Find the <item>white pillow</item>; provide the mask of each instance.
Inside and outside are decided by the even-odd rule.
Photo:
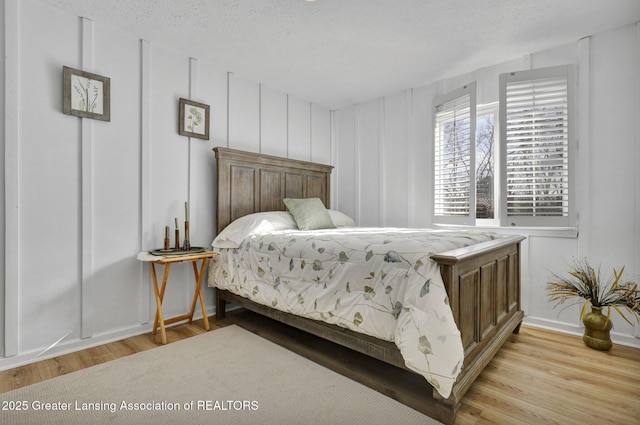
[[[353,219],[340,211],[334,210],[329,209],[328,211],[331,219],[336,227],[351,227],[356,225]]]
[[[251,235],[272,231],[290,229],[297,229],[297,225],[291,213],[284,211],[272,211],[270,212],[263,212],[250,214],[233,221],[217,235],[212,244],[213,247],[220,248],[238,248],[244,239]]]

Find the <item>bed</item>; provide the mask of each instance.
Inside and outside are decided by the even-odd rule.
[[[329,209],[335,222],[337,212],[330,209],[330,182],[331,166],[218,147],[214,149],[217,161],[217,234],[232,234],[241,222],[255,226],[255,217],[269,216],[269,223],[279,223],[271,233],[252,237],[251,241],[215,248],[222,253],[210,261],[208,283],[216,289],[216,317],[224,317],[227,303],[238,305],[395,366],[425,375],[425,396],[418,406],[411,406],[445,423],[453,423],[463,396],[478,375],[513,332],[517,333],[524,315],[520,303],[520,243],[524,237],[455,232],[446,239],[414,229],[394,229],[397,234],[385,233],[393,229],[375,229],[372,236],[367,229],[345,227],[306,231],[291,230],[285,200],[318,200]],[[286,284],[294,279],[292,273],[305,273],[304,280],[310,284],[300,292],[293,292]],[[242,289],[239,283],[254,279],[250,273],[256,273],[271,283],[265,289],[252,285]],[[425,317],[421,309],[411,309],[419,303],[427,303],[435,309]],[[425,252],[400,241],[414,244],[424,240],[428,247]],[[353,278],[354,273],[368,275],[358,287]],[[380,266],[358,269],[364,263],[377,260]],[[393,262],[404,267],[397,275],[390,268]],[[385,325],[388,321],[402,324],[390,331]],[[395,290],[401,281],[407,281],[409,289]],[[322,288],[332,294],[327,300],[319,296]],[[295,260],[284,254],[285,249],[296,252]],[[435,353],[439,353],[444,363],[435,365]],[[310,251],[314,254],[306,262],[301,253]],[[242,256],[255,265],[241,266]],[[381,310],[377,317],[367,310]],[[264,251],[255,255],[248,248]],[[419,318],[430,325],[426,329]]]

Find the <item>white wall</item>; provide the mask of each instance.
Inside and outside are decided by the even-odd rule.
[[[135,260],[139,251],[161,247],[166,224],[173,228],[174,218],[184,219],[184,201],[190,202],[191,245],[208,246],[215,236],[215,159],[212,147],[223,146],[331,164],[331,112],[278,90],[246,79],[209,60],[184,56],[181,52],[122,31],[45,6],[33,0],[0,0],[0,11],[4,23],[0,46],[7,60],[0,70],[2,80],[0,110],[7,111],[0,123],[5,159],[2,163],[2,214],[7,227],[0,229],[2,261],[0,265],[0,370],[33,361],[37,354],[64,336],[63,340],[39,359],[149,331],[156,311],[148,266]],[[111,78],[111,122],[77,118],[62,113],[62,65],[97,73]],[[177,135],[179,97],[200,101],[211,106],[210,141]],[[188,311],[194,286],[193,271],[186,265],[174,265],[167,289],[164,310],[167,317]],[[212,289],[204,287],[209,313],[214,313]]]
[[[2,143],[0,149],[3,158],[10,158],[15,148],[15,143],[7,147],[6,138],[13,135],[6,131],[5,121],[11,119],[13,115],[5,114],[5,102],[0,102],[0,116],[4,116],[5,120],[0,120],[0,137],[2,137]],[[7,193],[5,189],[2,194],[6,195],[0,198],[0,217],[3,223],[7,223],[7,217],[11,216],[11,213],[6,214],[6,206],[13,201],[14,193]],[[0,246],[0,255],[5,261],[0,262],[0,277],[4,278],[10,268],[5,266],[7,260],[12,260],[12,257],[6,257],[5,246],[3,242]],[[12,51],[12,45],[6,38],[4,33],[0,31],[0,52],[2,57],[7,56],[8,52]],[[5,176],[5,172],[14,172],[11,168],[6,168],[4,159],[0,164],[0,187],[5,188],[6,183]],[[6,91],[3,85],[0,89],[3,98],[8,102],[12,102],[16,95],[10,90]],[[4,0],[0,0],[0,22],[5,22],[5,13]],[[4,312],[5,298],[5,290],[0,290],[0,312]],[[10,82],[3,65],[0,69],[0,81],[6,82]],[[6,323],[4,314],[0,314],[0,329],[5,329]],[[0,241],[5,241],[5,226],[0,226]],[[0,338],[0,353],[4,353],[4,338]],[[2,286],[0,289],[4,289],[4,280],[2,280]],[[13,29],[8,26],[7,30]]]
[[[3,188],[0,275],[0,370],[32,361],[36,355],[63,336],[68,335],[43,358],[148,331],[155,309],[148,268],[134,259],[138,251],[161,246],[164,226],[183,216],[183,202],[191,202],[192,245],[209,245],[214,235],[215,146],[224,146],[336,165],[332,188],[332,205],[355,217],[361,225],[429,227],[431,202],[432,98],[473,78],[478,81],[479,102],[490,102],[497,91],[497,74],[505,71],[575,62],[580,70],[578,191],[579,237],[570,238],[531,233],[523,247],[523,302],[529,323],[580,333],[577,309],[555,309],[546,299],[544,284],[552,271],[561,272],[572,256],[587,256],[601,263],[604,269],[626,265],[627,275],[640,280],[640,103],[640,32],[637,26],[625,27],[554,49],[367,102],[334,113],[274,88],[241,78],[220,64],[199,58],[190,58],[161,44],[27,0],[0,0],[0,18],[4,23],[0,45],[6,61],[0,69],[3,152],[0,181]],[[112,78],[111,123],[62,115],[62,65],[80,68]],[[211,104],[211,136],[209,142],[177,135],[177,107],[180,96]],[[166,297],[166,315],[188,310],[194,281],[188,267],[175,266]],[[620,342],[638,346],[637,330],[616,318],[614,337]],[[213,312],[212,292],[205,288],[208,309]]]
[[[340,192],[335,206],[352,215],[360,225],[429,227],[432,204],[432,180],[431,169],[433,144],[432,109],[434,97],[471,81],[477,81],[479,103],[497,102],[499,73],[557,65],[576,64],[579,70],[577,114],[578,150],[576,191],[579,235],[564,232],[559,234],[521,229],[514,231],[528,236],[523,245],[523,288],[522,299],[527,323],[580,334],[579,310],[577,306],[565,309],[555,308],[547,299],[545,284],[553,272],[562,273],[574,258],[587,257],[607,271],[626,265],[626,277],[640,282],[640,147],[639,127],[640,123],[640,39],[638,27],[633,25],[590,37],[569,45],[531,54],[523,52],[523,57],[399,93],[334,112],[336,150],[338,154],[336,176]],[[639,331],[615,316],[613,338],[619,343],[640,346],[640,340],[633,338]]]

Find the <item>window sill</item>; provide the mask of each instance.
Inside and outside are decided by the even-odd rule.
[[[508,227],[485,225],[474,226],[460,225],[440,224],[434,223],[432,226],[439,229],[448,229],[489,231],[507,235],[515,235],[543,237],[556,238],[577,238],[579,233],[578,228],[574,227]]]

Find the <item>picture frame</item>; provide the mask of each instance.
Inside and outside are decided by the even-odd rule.
[[[110,78],[65,66],[63,66],[63,112],[64,114],[104,121],[110,121]]]
[[[188,99],[180,98],[179,101],[179,134],[185,136],[209,140],[210,106],[203,103],[193,101]]]

